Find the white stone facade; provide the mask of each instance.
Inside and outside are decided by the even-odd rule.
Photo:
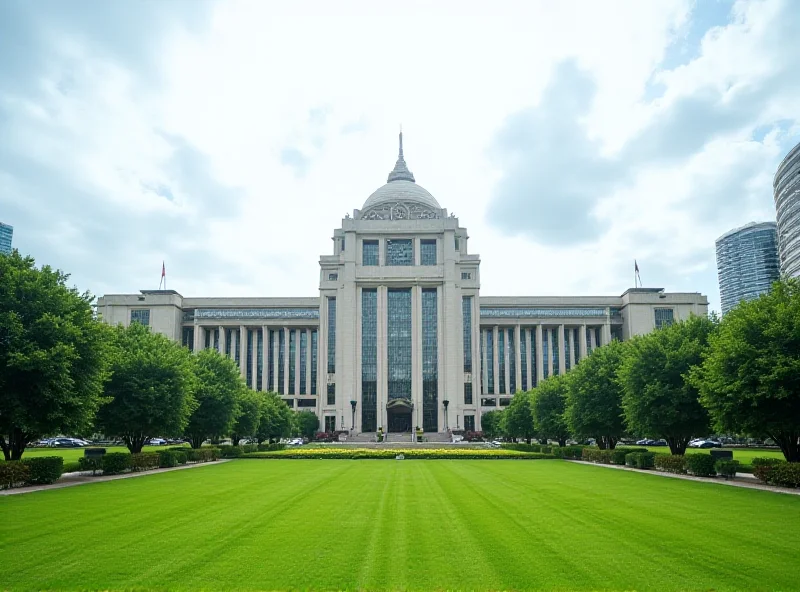
[[[320,257],[320,295],[316,298],[185,298],[173,291],[144,291],[139,295],[105,295],[98,300],[98,313],[109,323],[147,322],[151,328],[196,350],[211,346],[238,360],[243,376],[254,390],[277,390],[294,409],[315,411],[320,416],[321,430],[375,431],[376,427],[399,431],[418,426],[430,432],[463,429],[480,430],[480,414],[506,405],[516,390],[528,390],[544,377],[566,372],[599,345],[652,331],[656,325],[707,314],[708,300],[700,293],[667,293],[659,289],[632,289],[617,297],[480,297],[480,256],[468,252],[468,232],[426,191],[417,185],[406,166],[402,152],[388,181],[334,231],[334,254]],[[465,321],[471,323],[471,331],[464,332]]]

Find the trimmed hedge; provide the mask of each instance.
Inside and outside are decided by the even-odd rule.
[[[406,459],[428,459],[432,460],[451,459],[512,459],[527,460],[553,458],[552,456],[539,453],[523,452],[513,450],[491,449],[353,449],[331,448],[297,448],[289,450],[273,452],[259,452],[243,455],[244,459],[355,459],[395,459],[396,455],[402,454]]]
[[[73,461],[69,462],[65,462],[62,468],[62,474],[69,473],[78,472],[82,470],[79,461]]]
[[[620,465],[626,465],[626,455],[633,453],[645,453],[649,451],[645,448],[623,447],[617,447],[611,451],[611,464]]]
[[[244,453],[250,453],[257,452],[258,450],[258,445],[256,444],[247,444],[239,446]]]
[[[625,457],[625,462],[626,466],[642,469],[649,469],[654,467],[655,452],[630,452]]]
[[[716,475],[715,466],[715,459],[709,454],[688,454],[690,455],[685,455],[687,471],[694,476],[707,477],[712,477]]]
[[[563,447],[554,447],[552,450],[552,454],[557,457],[567,459],[581,459],[584,446],[567,446]]]
[[[529,444],[523,442],[519,443],[501,443],[501,449],[509,450],[513,450],[521,452],[541,452],[542,445],[538,444]]]
[[[220,448],[204,447],[197,449],[185,449],[187,461],[195,463],[200,462],[207,462],[217,460],[220,456]]]
[[[187,455],[185,450],[177,449],[172,449],[167,451],[174,453],[175,458],[178,465],[185,465],[187,462]]]
[[[102,470],[103,466],[103,456],[82,457],[78,459],[79,470],[84,471],[92,471],[95,475],[97,471]]]
[[[29,477],[26,483],[36,485],[51,484],[56,482],[61,476],[64,462],[62,456],[54,456],[50,457],[37,457],[25,459],[22,462],[29,467]]]
[[[654,460],[654,467],[659,470],[677,474],[686,474],[686,459],[684,455],[657,454]]]
[[[220,456],[222,458],[237,458],[241,456],[244,452],[242,448],[238,446],[227,445],[219,446]],[[257,446],[256,449],[257,452]]]
[[[717,475],[724,477],[727,479],[734,477],[739,468],[739,460],[723,459],[718,459],[714,465],[714,469]]]
[[[782,460],[781,464],[776,465],[770,475],[770,479],[769,483],[773,485],[792,488],[796,488],[800,487],[800,463],[789,463]]]
[[[753,472],[757,479],[761,480],[762,482],[769,483],[770,475],[775,468],[777,466],[784,462],[783,460],[775,458],[768,458],[758,457],[752,459],[751,464]]]
[[[286,449],[286,445],[282,443],[263,443],[257,445],[257,452],[268,452],[281,451]]]
[[[161,450],[156,453],[159,459],[158,466],[160,468],[171,468],[177,466],[178,463],[177,458],[177,452],[170,450]]]
[[[23,485],[29,482],[30,476],[30,470],[27,464],[17,461],[11,461],[7,462],[0,462],[0,489],[6,489]]]
[[[102,458],[102,469],[104,475],[110,475],[121,474],[131,467],[131,454],[124,452],[106,453]]]
[[[143,471],[158,468],[160,460],[159,456],[157,452],[145,452],[141,453],[137,453],[131,454],[130,468],[134,471]]]
[[[584,448],[582,451],[582,460],[603,464],[611,464],[614,451],[607,449],[603,450],[596,448]]]

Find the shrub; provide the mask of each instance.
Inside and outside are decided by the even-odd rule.
[[[690,454],[685,456],[686,462],[686,467],[688,472],[693,475],[703,477],[711,477],[715,476],[715,459],[709,454]]]
[[[131,467],[131,453],[117,452],[115,453],[107,453],[102,458],[102,467],[104,475],[113,475],[122,473]]]
[[[72,461],[70,462],[64,462],[62,469],[62,474],[77,472],[82,470],[79,461]]]
[[[97,456],[87,457],[85,456],[78,459],[79,470],[84,471],[92,471],[95,475],[97,471],[102,470],[102,462],[103,456]]]
[[[796,488],[800,487],[800,463],[794,463],[782,462],[775,466],[769,476],[769,484],[784,487]]]
[[[513,450],[524,452],[541,452],[541,446],[537,444],[517,443],[504,443],[500,445],[502,449]]]
[[[0,462],[0,489],[6,489],[22,485],[29,482],[30,476],[30,471],[27,465],[18,461],[11,461],[7,462]]]
[[[158,452],[147,452],[145,453],[137,453],[131,455],[131,462],[130,466],[133,471],[140,471],[152,469],[159,467],[160,459]]]
[[[178,452],[170,450],[161,450],[157,452],[159,459],[158,467],[163,468],[169,468],[177,466],[178,462],[177,457]]]
[[[773,470],[784,462],[783,460],[775,458],[767,458],[757,457],[759,458],[752,458],[751,465],[753,469],[753,473],[761,482],[769,483],[769,477]]]
[[[220,448],[206,447],[196,449],[185,449],[186,457],[188,462],[207,462],[217,460],[220,456]]]
[[[236,458],[242,456],[243,452],[242,448],[238,446],[223,445],[219,447],[219,453],[222,458]]]
[[[479,442],[484,440],[484,436],[482,431],[466,431],[464,434],[464,440],[468,442]]]
[[[582,454],[583,446],[567,446],[563,447],[552,448],[552,452],[555,456],[566,459],[582,459]]]
[[[654,467],[655,452],[628,452],[625,457],[625,465],[631,467],[641,469],[649,469]]]
[[[681,455],[657,454],[654,460],[654,467],[660,470],[667,472],[679,474],[686,474],[686,461],[685,457]]]
[[[739,467],[739,461],[728,459],[718,459],[714,465],[714,469],[717,475],[725,477],[726,479],[734,477]]]
[[[167,451],[174,453],[176,461],[178,465],[185,465],[187,461],[187,456],[185,450],[179,449],[172,449]]]
[[[258,452],[268,452],[281,451],[286,448],[285,444],[281,443],[265,443],[257,445]]]
[[[39,457],[29,458],[21,461],[29,467],[29,477],[27,483],[38,485],[55,483],[61,476],[64,462],[62,456],[55,456],[51,457]]]
[[[240,447],[243,453],[250,453],[257,452],[259,447],[255,444],[247,444],[240,446]]]
[[[610,459],[611,464],[620,465],[626,465],[626,455],[632,453],[641,453],[648,452],[646,448],[618,447],[611,451],[611,461]]]

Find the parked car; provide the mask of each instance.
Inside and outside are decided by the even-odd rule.
[[[689,447],[694,448],[706,449],[711,448],[719,448],[723,447],[721,443],[713,440],[694,440],[689,443]]]
[[[636,441],[636,445],[643,446],[651,446],[656,445],[655,442],[657,441],[650,439],[644,439]]]
[[[155,446],[162,446],[167,444],[167,440],[160,438],[152,438],[148,441],[148,445]]]
[[[656,440],[651,444],[649,445],[653,446],[668,446],[668,444],[665,440],[661,439],[657,440]]]
[[[73,438],[61,437],[63,438],[56,438],[52,439],[48,445],[49,447],[66,448],[78,448],[86,445],[82,443],[83,442]]]

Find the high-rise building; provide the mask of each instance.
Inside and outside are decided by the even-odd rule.
[[[449,429],[480,430],[481,414],[509,405],[516,391],[531,389],[547,376],[566,374],[596,347],[642,334],[707,311],[708,299],[699,293],[667,293],[657,288],[632,288],[617,296],[481,296],[480,289],[481,256],[470,251],[469,232],[435,197],[416,182],[404,159],[401,137],[400,153],[387,181],[333,231],[333,251],[319,259],[319,294],[309,298],[219,298],[185,297],[171,290],[105,295],[98,300],[98,315],[110,324],[142,323],[195,351],[212,348],[234,359],[251,389],[277,392],[292,409],[315,411],[325,432],[343,430],[374,435],[378,428],[400,433],[419,427],[444,439]]]
[[[10,254],[12,249],[13,227],[4,223],[0,222],[0,254]]]
[[[778,239],[778,247],[782,274],[795,277],[800,276],[800,142],[787,154],[776,171],[773,184],[776,212]]]
[[[722,312],[726,313],[742,301],[756,298],[769,290],[772,284],[780,275],[780,267],[777,246],[776,222],[752,222],[746,225],[728,232],[716,240],[717,263]]]

